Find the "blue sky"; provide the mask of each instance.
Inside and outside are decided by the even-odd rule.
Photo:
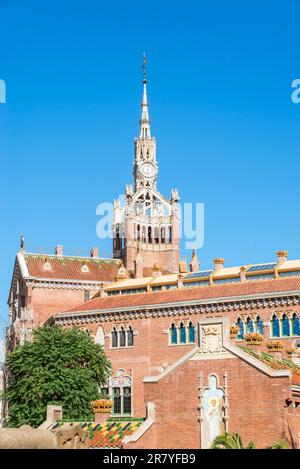
[[[132,181],[133,139],[138,133],[141,95],[141,57],[145,49],[148,56],[149,97],[152,132],[157,138],[159,170],[158,189],[168,196],[172,187],[178,188],[182,202],[203,202],[205,206],[205,244],[198,253],[202,268],[211,267],[213,258],[222,255],[227,265],[274,260],[276,249],[288,249],[290,258],[299,258],[299,136],[300,106],[291,102],[291,82],[300,76],[299,44],[300,3],[295,0],[285,2],[274,0],[244,2],[236,1],[155,1],[151,2],[82,0],[72,1],[0,0],[0,76],[7,84],[7,104],[0,104],[0,213],[2,222],[0,236],[0,315],[6,316],[6,301],[15,254],[19,245],[19,234],[24,233],[28,250],[51,249],[57,244],[63,244],[71,254],[98,245],[104,257],[111,254],[111,240],[100,241],[96,235],[96,206],[101,202],[109,202],[123,192],[125,184]]]

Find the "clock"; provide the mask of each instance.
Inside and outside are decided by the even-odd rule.
[[[141,169],[141,173],[142,173],[144,177],[148,178],[152,178],[155,174],[156,173],[156,169],[154,165],[152,163],[146,162],[142,164]]]

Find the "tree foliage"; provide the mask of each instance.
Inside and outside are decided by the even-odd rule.
[[[64,419],[82,419],[91,420],[93,416],[91,401],[100,398],[100,386],[106,383],[111,371],[111,364],[105,354],[103,347],[94,343],[88,333],[75,328],[65,330],[56,326],[45,326],[36,329],[33,334],[33,341],[16,347],[8,356],[5,363],[8,377],[5,395],[9,408],[8,426],[18,427],[26,423],[36,428],[45,420],[47,403],[56,403],[62,405]]]
[[[224,435],[220,435],[216,437],[212,443],[210,448],[212,449],[255,449],[255,446],[253,442],[249,442],[248,447],[244,448],[243,443],[241,437],[238,433],[225,433]]]
[[[217,436],[213,441],[209,449],[255,449],[255,445],[251,440],[245,448],[244,446],[241,437],[238,433],[227,433]],[[280,440],[265,449],[288,449],[288,444],[284,440]]]

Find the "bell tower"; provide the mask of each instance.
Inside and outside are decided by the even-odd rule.
[[[122,207],[120,200],[114,200],[114,207],[113,234],[114,238],[113,247],[113,254],[115,258],[121,258],[128,271],[135,276],[146,276],[151,275],[153,265],[157,264],[163,269],[173,273],[178,272],[180,244],[179,236],[180,214],[178,205],[179,199],[177,190],[172,190],[170,199],[166,198],[157,191],[158,164],[156,158],[156,140],[151,133],[147,93],[146,58],[144,54],[143,69],[143,85],[142,108],[139,137],[135,138],[134,145],[134,161],[133,170],[134,186],[126,184],[125,193],[125,206]]]

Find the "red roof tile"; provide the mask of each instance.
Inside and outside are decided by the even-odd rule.
[[[100,310],[104,310],[112,308],[134,307],[197,300],[201,300],[219,298],[229,298],[248,295],[255,295],[261,293],[280,293],[286,291],[291,292],[296,291],[300,291],[300,277],[285,278],[244,282],[246,283],[225,284],[203,287],[186,288],[171,290],[124,295],[120,295],[95,298],[68,311],[69,312],[80,312]]]
[[[24,254],[24,258],[29,272],[29,276],[34,277],[51,279],[74,280],[82,281],[109,282],[115,281],[119,261],[115,259],[108,259],[61,256],[42,254]],[[51,270],[45,270],[44,267],[46,260],[51,264]],[[88,268],[88,272],[82,272],[82,268],[85,263]]]

